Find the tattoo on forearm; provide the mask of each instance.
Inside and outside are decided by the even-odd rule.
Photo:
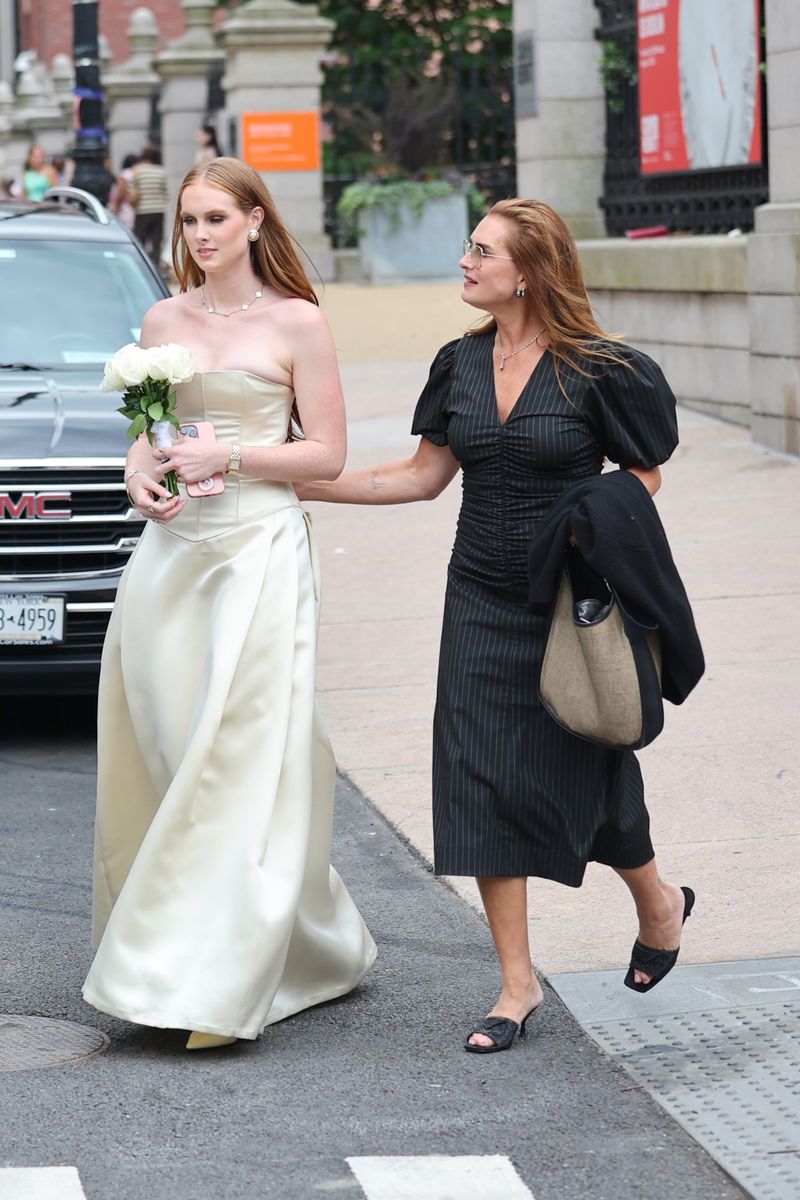
[[[378,471],[372,471],[370,474],[370,486],[372,490],[379,490],[386,486],[386,482],[381,480],[380,475]]]

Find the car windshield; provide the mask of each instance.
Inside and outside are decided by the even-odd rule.
[[[63,367],[104,363],[120,346],[139,339],[141,321],[146,310],[162,295],[134,246],[82,241],[0,239],[0,362],[20,362]]]

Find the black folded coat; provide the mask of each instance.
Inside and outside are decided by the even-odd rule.
[[[633,619],[659,629],[662,655],[662,695],[672,703],[681,704],[698,682],[706,667],[688,596],[674,562],[656,506],[640,479],[622,468],[589,478],[572,486],[551,506],[529,547],[529,607],[534,612],[546,614],[551,611],[564,564],[564,552],[572,532],[587,564],[608,581]]]

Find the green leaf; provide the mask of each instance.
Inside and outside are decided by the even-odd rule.
[[[146,430],[147,422],[147,418],[142,412],[132,420],[128,433],[128,437],[132,439],[137,437]]]
[[[164,415],[162,403],[152,403],[147,410],[147,415],[154,421],[161,421]]]
[[[175,429],[180,430],[180,422],[175,415],[174,412],[169,412],[166,416],[166,418]]]

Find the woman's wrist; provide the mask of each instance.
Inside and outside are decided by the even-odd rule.
[[[237,474],[241,472],[241,465],[242,449],[240,445],[236,443],[231,443],[227,444],[223,444],[224,457],[221,471],[225,474]]]

